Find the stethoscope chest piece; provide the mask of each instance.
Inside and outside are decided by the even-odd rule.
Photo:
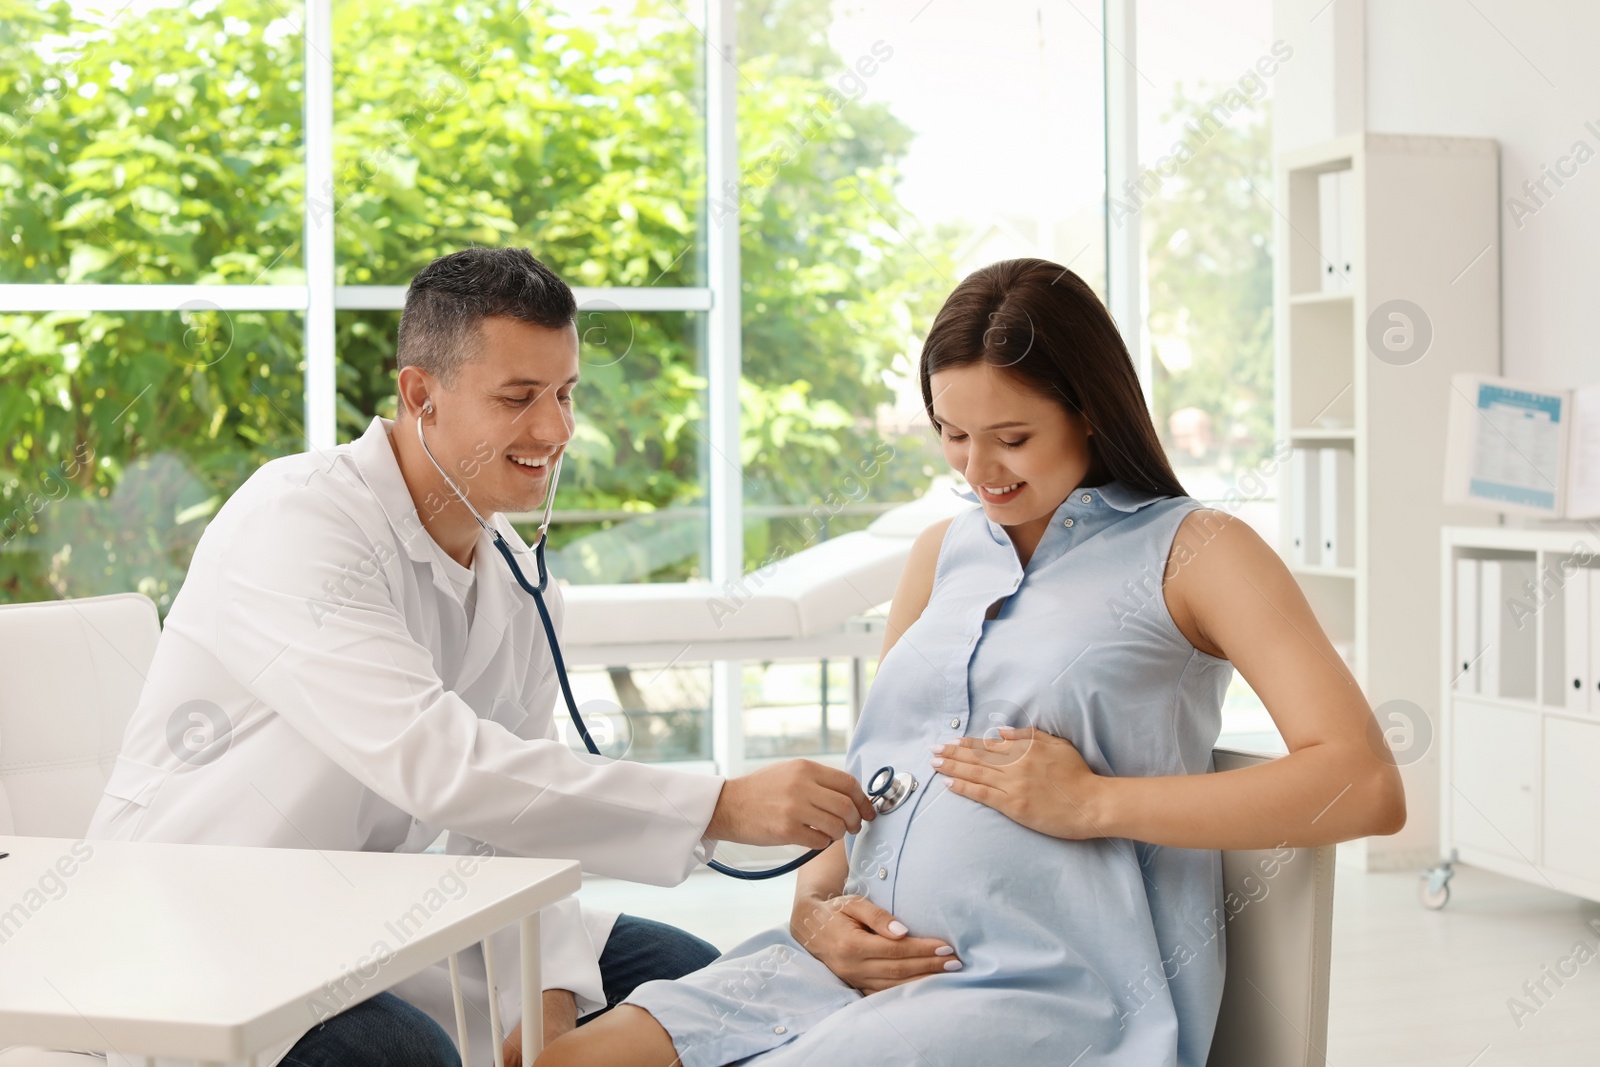
[[[867,791],[875,810],[880,814],[886,814],[894,810],[915,792],[919,784],[914,776],[908,771],[895,772],[891,766],[880,767],[869,782]]]

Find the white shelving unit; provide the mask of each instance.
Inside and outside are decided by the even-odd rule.
[[[1440,846],[1443,856],[1600,902],[1600,822],[1593,817],[1599,795],[1593,768],[1600,766],[1600,714],[1593,713],[1584,694],[1572,700],[1566,661],[1565,598],[1574,581],[1588,578],[1583,564],[1600,565],[1600,537],[1594,529],[1452,528],[1442,530],[1440,581],[1447,591],[1437,620],[1441,637],[1437,683],[1444,713],[1437,747],[1442,756]],[[1522,561],[1533,565],[1535,589],[1501,589],[1501,607],[1534,628],[1533,691],[1522,698],[1464,691],[1456,637],[1455,568],[1458,559]],[[1448,861],[1424,887],[1424,902],[1442,908],[1448,897]],[[1600,633],[1590,633],[1587,642],[1592,652]]]
[[[1329,638],[1341,649],[1373,707],[1403,698],[1434,714],[1437,688],[1432,656],[1438,642],[1439,528],[1485,521],[1485,513],[1441,504],[1449,379],[1456,372],[1500,373],[1498,150],[1492,139],[1363,133],[1282,154],[1276,168],[1275,334],[1277,434],[1296,448],[1349,448],[1354,470],[1352,493],[1353,554],[1346,565],[1295,565],[1289,544],[1280,548]],[[1408,824],[1400,834],[1340,844],[1339,862],[1373,870],[1421,866],[1437,859],[1438,758],[1434,751],[1401,768],[1407,785]],[[1320,252],[1319,174],[1351,170],[1355,218],[1339,260],[1351,263],[1350,283],[1342,293],[1321,292],[1327,261]],[[1408,354],[1370,348],[1369,323],[1376,314],[1386,327],[1393,301],[1406,301],[1421,312],[1432,341]],[[1300,487],[1284,465],[1279,525],[1288,539]]]

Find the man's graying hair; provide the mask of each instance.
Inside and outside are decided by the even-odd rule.
[[[408,289],[398,333],[397,367],[416,366],[432,375],[450,387],[464,362],[477,354],[482,319],[500,315],[555,331],[574,323],[577,303],[569,286],[525,248],[471,248],[435,259],[415,276]]]

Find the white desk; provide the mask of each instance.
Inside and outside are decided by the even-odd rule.
[[[577,891],[581,874],[576,861],[103,842],[0,836],[0,925],[0,1044],[110,1050],[129,1056],[164,1056],[219,1063],[246,1060],[513,924],[521,923],[524,1062],[530,1064],[542,1038],[537,912]]]

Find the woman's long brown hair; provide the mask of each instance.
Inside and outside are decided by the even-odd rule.
[[[984,362],[1007,370],[1025,385],[1059,402],[1070,413],[1085,418],[1093,432],[1088,438],[1091,463],[1083,485],[1101,485],[1114,480],[1161,495],[1187,496],[1168,462],[1148,412],[1132,360],[1111,316],[1091,288],[1070,270],[1049,261],[1027,258],[1001,261],[979,269],[961,281],[939,310],[923,346],[919,372],[924,405],[936,432],[940,429],[933,412],[932,375],[942,369]]]

